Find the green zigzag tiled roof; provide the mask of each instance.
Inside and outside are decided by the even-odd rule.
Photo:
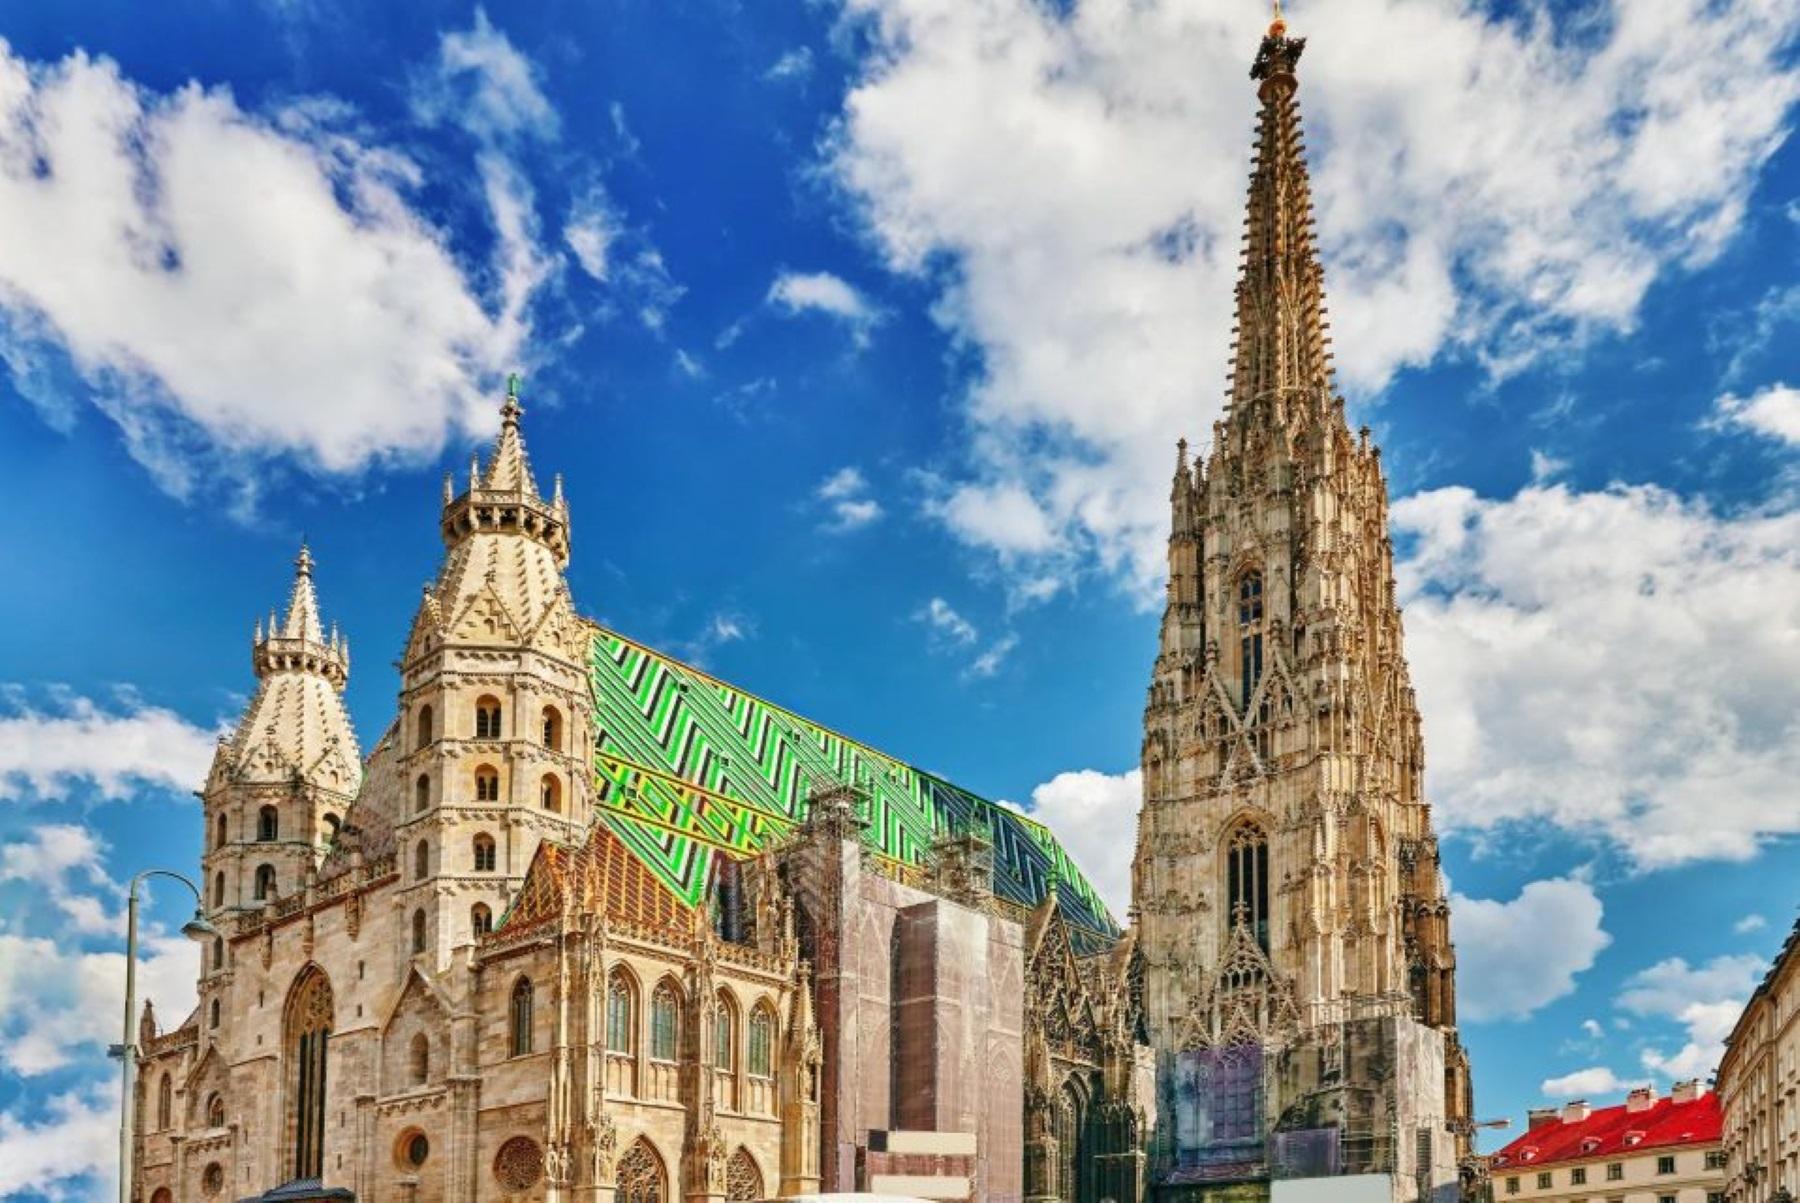
[[[992,841],[995,856],[994,891],[999,897],[1027,907],[1038,903],[1054,879],[1062,909],[1090,951],[1111,942],[1120,930],[1090,883],[1044,824],[794,714],[604,628],[597,628],[589,650],[596,733],[595,772],[601,817],[642,862],[690,906],[701,902],[713,853],[751,854],[786,833],[805,817],[809,790],[835,781],[860,787],[868,795],[866,840],[875,853],[909,865],[921,865],[935,835],[973,830]]]

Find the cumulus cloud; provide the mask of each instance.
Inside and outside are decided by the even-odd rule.
[[[41,395],[57,374],[43,369],[47,357],[66,357],[69,373],[119,427],[135,455],[177,496],[198,488],[195,461],[288,453],[315,470],[347,473],[384,458],[432,456],[450,434],[492,423],[486,385],[524,355],[529,331],[516,290],[532,276],[516,239],[528,226],[501,229],[496,290],[479,289],[413,199],[422,182],[420,167],[405,155],[357,136],[349,107],[328,102],[299,103],[268,117],[244,111],[225,89],[190,84],[165,94],[134,84],[109,60],[77,52],[54,64],[29,63],[0,42],[0,227],[0,326],[15,384]]]
[[[1116,917],[1125,915],[1130,905],[1132,840],[1120,836],[1134,829],[1142,795],[1141,770],[1134,769],[1117,775],[1084,769],[1062,773],[1034,788],[1028,812],[1052,829]]]
[[[1593,1099],[1620,1093],[1643,1084],[1648,1080],[1630,1081],[1620,1078],[1609,1067],[1595,1066],[1578,1070],[1562,1076],[1544,1080],[1539,1088],[1548,1097],[1579,1098]]]
[[[854,466],[845,466],[826,478],[815,490],[815,496],[825,507],[831,515],[824,528],[831,533],[845,533],[865,527],[882,517],[884,509],[870,493],[869,484],[860,470]]]
[[[867,344],[872,328],[881,320],[881,314],[860,292],[840,277],[828,272],[804,273],[782,270],[771,284],[766,297],[767,303],[790,315],[813,312],[825,314],[845,324],[859,346]]]
[[[107,798],[119,798],[144,785],[184,791],[194,789],[205,779],[219,732],[195,726],[170,710],[130,701],[110,711],[87,697],[62,697],[54,710],[0,705],[0,799],[57,793],[79,783],[91,785]]]
[[[1477,831],[1520,820],[1544,819],[1619,847],[1637,867],[1652,868],[1709,858],[1748,859],[1764,841],[1800,828],[1800,646],[1789,635],[1800,623],[1800,512],[1779,509],[1728,516],[1650,485],[1579,493],[1560,485],[1534,485],[1505,500],[1487,500],[1459,487],[1402,498],[1392,509],[1395,531],[1410,547],[1397,566],[1409,653],[1431,753],[1430,786],[1445,828]]]
[[[69,927],[81,935],[112,935],[123,929],[123,918],[117,906],[123,899],[123,892],[113,887],[101,864],[102,845],[88,828],[67,824],[47,824],[34,829],[23,838],[0,848],[0,885],[10,881],[23,882],[60,911]]]
[[[115,1081],[90,1090],[61,1092],[45,1102],[41,1115],[25,1120],[15,1108],[0,1112],[0,1198],[39,1197],[48,1199],[101,1198],[117,1193],[118,1124],[119,1090]]]
[[[1715,427],[1737,427],[1792,446],[1800,447],[1800,389],[1777,383],[1760,390],[1748,397],[1726,394],[1717,399],[1710,422]]]
[[[939,287],[938,320],[981,355],[967,398],[970,485],[1027,492],[1045,525],[1020,572],[1066,571],[1097,559],[1153,592],[1161,570],[1165,491],[1175,433],[1203,436],[1218,415],[1228,349],[1234,274],[1255,99],[1245,71],[1261,30],[1255,7],[1162,2],[1047,5],[1025,0],[841,0],[867,32],[867,51],[826,151],[826,165],[891,269],[924,277]],[[1353,391],[1375,391],[1397,370],[1450,353],[1478,357],[1498,373],[1598,332],[1630,328],[1646,290],[1662,274],[1709,261],[1736,232],[1758,171],[1781,140],[1800,77],[1783,56],[1800,16],[1778,0],[1606,2],[1582,14],[1580,36],[1546,10],[1504,19],[1477,5],[1429,5],[1406,0],[1347,0],[1304,7],[1292,20],[1310,42],[1301,70],[1340,369]],[[990,527],[953,522],[950,529],[977,547],[1009,550]]]
[[[1452,898],[1453,933],[1458,953],[1460,1014],[1470,1022],[1526,1018],[1539,1008],[1574,991],[1576,976],[1590,968],[1612,937],[1602,928],[1603,906],[1589,883],[1567,877],[1529,882],[1512,901],[1485,900],[1456,895]],[[1556,939],[1545,941],[1546,932],[1556,932]]]
[[[1633,1014],[1673,1020],[1685,1027],[1686,1042],[1671,1054],[1653,1046],[1641,1052],[1643,1068],[1670,1079],[1703,1078],[1711,1074],[1724,1050],[1724,1043],[1741,1012],[1742,1007],[1767,965],[1755,955],[1722,955],[1695,967],[1679,957],[1665,959],[1632,975],[1623,984],[1617,1005]]]

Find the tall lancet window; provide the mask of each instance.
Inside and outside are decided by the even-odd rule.
[[[1236,827],[1226,843],[1228,898],[1227,922],[1235,926],[1240,920],[1246,924],[1259,945],[1266,953],[1269,947],[1268,934],[1269,901],[1268,878],[1268,847],[1266,835],[1258,825],[1246,822]]]
[[[291,993],[287,1009],[285,1051],[289,1097],[292,1101],[287,1128],[294,1178],[319,1178],[325,1165],[323,1150],[326,1127],[328,1045],[333,1026],[333,999],[329,981],[316,969],[306,969]]]
[[[1263,583],[1260,573],[1251,570],[1240,578],[1239,589],[1241,704],[1247,711],[1253,692],[1261,677],[1263,666]]]

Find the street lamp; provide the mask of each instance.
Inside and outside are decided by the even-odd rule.
[[[193,917],[180,928],[184,936],[199,943],[220,933],[202,914],[203,899],[197,886],[182,874],[160,869],[151,869],[138,873],[130,883],[127,906],[126,977],[122,1042],[108,1051],[122,1061],[122,1095],[121,1104],[119,1196],[121,1203],[131,1203],[133,1171],[134,1086],[139,1052],[135,1040],[135,970],[137,950],[138,887],[147,877],[160,876],[179,881],[195,895],[197,905]]]

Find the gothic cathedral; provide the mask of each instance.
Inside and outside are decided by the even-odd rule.
[[[1455,1029],[1454,957],[1430,811],[1423,796],[1420,722],[1403,652],[1380,454],[1365,428],[1353,437],[1332,383],[1326,316],[1298,107],[1296,67],[1304,45],[1276,19],[1252,66],[1261,106],[1241,258],[1227,416],[1214,427],[1211,451],[1190,466],[1186,442],[1179,443],[1172,486],[1167,599],[1144,719],[1143,801],[1132,873],[1145,1037],[1158,1052],[1158,1116],[1152,1177],[1165,1197],[1257,1198],[1271,1177],[1389,1173],[1398,1199],[1452,1191],[1470,1133],[1470,1069]]]

